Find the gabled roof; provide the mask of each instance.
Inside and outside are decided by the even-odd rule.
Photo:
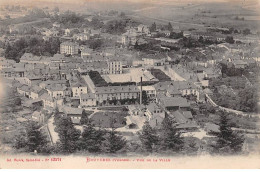
[[[45,93],[41,96],[42,101],[43,100],[45,100],[49,101],[54,102],[54,100],[49,94]]]
[[[95,99],[95,95],[92,93],[90,92],[86,94],[81,94],[80,97],[82,99]]]
[[[161,111],[161,109],[157,104],[153,103],[152,103],[148,105],[147,108],[149,111],[153,113],[155,109],[156,110],[160,109]]]
[[[47,90],[54,91],[63,91],[67,89],[67,87],[66,86],[54,85],[47,85],[46,88]]]
[[[186,99],[181,97],[163,97],[158,100],[161,102],[164,107],[189,107],[190,105]]]
[[[65,106],[63,107],[63,111],[65,114],[76,115],[82,115],[83,109],[79,108],[73,108],[71,107]]]

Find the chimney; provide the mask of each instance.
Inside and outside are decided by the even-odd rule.
[[[140,78],[141,82],[140,80],[140,87],[141,85],[140,90],[140,106],[142,103],[142,77]]]

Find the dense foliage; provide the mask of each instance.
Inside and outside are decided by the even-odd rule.
[[[38,37],[29,37],[31,36],[27,37],[21,38],[13,43],[12,44],[8,43],[5,46],[5,56],[7,59],[11,59],[17,61],[15,62],[19,62],[22,55],[27,52],[39,56],[52,56],[58,52],[59,51],[60,41],[58,38],[51,38],[47,41],[45,41],[42,39]]]

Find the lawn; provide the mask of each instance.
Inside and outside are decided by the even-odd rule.
[[[162,71],[159,69],[151,69],[150,71],[152,75],[158,79],[160,81],[169,81],[172,79]]]
[[[101,126],[103,128],[110,128],[111,126],[112,121],[114,120],[114,124],[113,124],[115,128],[117,128],[124,127],[126,124],[126,119],[125,117],[129,114],[126,112],[96,112],[91,118],[92,121],[95,126]]]

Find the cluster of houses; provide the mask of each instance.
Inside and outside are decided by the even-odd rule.
[[[42,56],[36,56],[30,53],[25,53],[21,58],[19,64],[12,60],[1,58],[0,73],[2,77],[11,80],[10,86],[15,87],[18,93],[28,99],[24,104],[28,107],[41,106],[46,110],[51,112],[55,109],[64,114],[70,117],[75,124],[79,124],[84,108],[95,107],[100,106],[127,105],[131,114],[146,116],[152,127],[159,127],[165,117],[169,116],[175,119],[180,129],[192,129],[197,128],[190,110],[191,102],[201,101],[200,86],[208,87],[208,79],[221,76],[221,71],[214,67],[219,61],[214,59],[205,61],[194,61],[190,63],[193,67],[191,72],[185,71],[179,66],[167,69],[168,75],[179,81],[160,81],[154,77],[149,76],[149,78],[154,78],[154,84],[144,85],[137,83],[135,85],[131,84],[96,86],[89,74],[91,71],[95,71],[102,75],[119,75],[124,73],[123,67],[128,67],[122,55],[117,53],[115,49],[99,52],[78,43],[102,36],[99,30],[95,30],[85,29],[79,33],[72,30],[74,29],[61,29],[60,23],[53,23],[52,29],[43,29],[42,34],[44,39],[48,39],[51,37],[60,36],[67,41],[60,43],[60,52],[52,57]],[[128,27],[126,32],[119,37],[117,42],[123,45],[128,46],[140,45],[147,43],[146,39],[150,38],[160,42],[162,49],[164,44],[176,44],[179,39],[170,39],[171,32],[179,33],[182,32],[183,36],[198,39],[202,38],[217,41],[224,41],[226,37],[220,34],[181,31],[177,28],[173,28],[173,31],[163,30],[158,29],[153,33],[148,26],[141,24],[136,27]],[[167,53],[161,53],[157,52],[152,54],[141,54],[141,59],[133,60],[131,66],[137,67],[150,68],[169,65],[176,55],[172,56]],[[219,44],[218,46],[225,49],[230,52],[234,56],[222,57],[224,62],[237,68],[244,68],[251,65],[257,64],[259,58],[252,58],[242,54],[240,50],[230,47],[226,44]],[[44,122],[44,116],[38,111],[33,112],[33,119],[39,122]],[[143,90],[150,101],[145,107],[142,103]],[[186,74],[187,78],[183,78],[177,75],[178,72]],[[199,53],[206,55],[206,50],[199,50]],[[143,73],[146,75],[153,75],[149,72]],[[183,58],[181,54],[177,59]],[[158,34],[162,36],[154,38]]]
[[[39,104],[47,111],[52,111],[57,108],[65,114],[71,117],[75,123],[79,123],[83,108],[110,105],[119,105],[124,104],[129,105],[142,106],[139,101],[142,94],[141,90],[145,91],[148,97],[155,101],[148,105],[144,114],[151,123],[152,127],[158,127],[164,118],[166,114],[173,115],[178,114],[180,119],[184,118],[188,120],[179,120],[180,123],[192,122],[192,117],[186,118],[190,113],[189,108],[190,105],[187,100],[187,96],[192,95],[198,98],[199,96],[198,88],[191,82],[187,81],[180,81],[158,82],[156,84],[148,86],[132,85],[102,86],[98,87],[94,85],[88,74],[91,70],[102,73],[101,69],[104,65],[103,73],[119,75],[122,73],[122,62],[114,60],[113,58],[106,58],[106,55],[97,54],[91,50],[87,49],[83,51],[77,51],[78,56],[74,56],[72,47],[76,47],[76,43],[69,42],[61,43],[62,54],[56,54],[52,57],[40,56],[36,56],[30,53],[25,53],[21,58],[19,63],[7,59],[1,58],[1,76],[12,81],[9,86],[15,87],[20,95],[27,97],[27,101],[23,104],[29,107],[33,107]],[[45,121],[41,113],[35,112],[33,118],[40,122]],[[156,62],[149,62],[146,56],[145,64],[154,66],[161,65]],[[90,60],[92,55],[100,57],[100,61]],[[151,60],[156,59],[152,55]],[[144,110],[140,108],[140,113]],[[66,44],[67,48],[62,47]]]

